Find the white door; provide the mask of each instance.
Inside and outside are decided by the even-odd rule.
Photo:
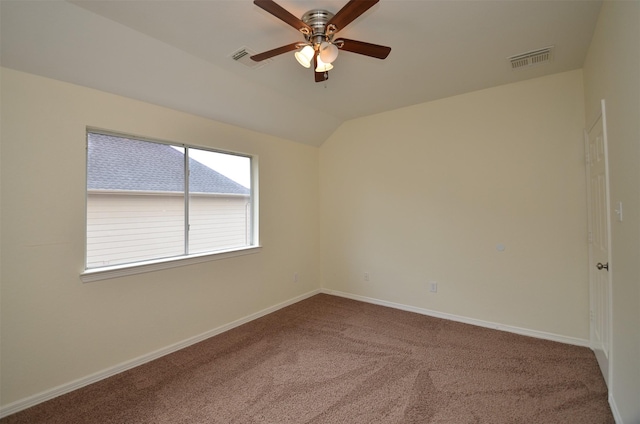
[[[612,312],[611,307],[610,214],[608,160],[606,129],[605,102],[602,100],[600,115],[594,124],[589,128],[586,136],[587,150],[587,174],[589,209],[588,217],[590,298],[591,316],[591,347],[594,351],[606,383],[610,386],[610,371],[611,321]]]

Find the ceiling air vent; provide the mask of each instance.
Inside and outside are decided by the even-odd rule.
[[[516,70],[541,64],[546,63],[552,61],[553,57],[554,46],[550,46],[541,49],[535,50],[520,54],[509,57],[508,60],[510,61],[512,70]]]
[[[254,61],[249,57],[258,53],[246,47],[242,47],[230,55],[233,60],[246,66],[253,69],[257,69],[262,67],[271,62],[271,60],[264,60],[260,62]]]

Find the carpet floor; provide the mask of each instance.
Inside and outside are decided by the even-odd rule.
[[[2,419],[0,423],[113,423],[124,424],[153,423],[279,423],[546,423],[615,423],[607,399],[607,390],[593,353],[587,348],[532,338],[321,294],[169,355]]]

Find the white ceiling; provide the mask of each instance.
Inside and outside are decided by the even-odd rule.
[[[570,0],[506,0],[496,1],[474,0],[383,0],[339,32],[338,36],[393,47],[388,59],[381,60],[341,51],[327,83],[314,83],[313,72],[298,65],[291,52],[276,57],[262,68],[252,69],[232,60],[229,55],[244,46],[258,52],[304,40],[297,31],[253,4],[251,0],[163,0],[18,1],[0,0],[1,62],[3,66],[103,90],[311,145],[319,146],[343,122],[350,119],[521,80],[581,68],[591,39],[602,1]],[[507,56],[553,45],[556,53],[551,63],[512,72]],[[348,0],[275,0],[296,16],[316,7],[336,13]]]

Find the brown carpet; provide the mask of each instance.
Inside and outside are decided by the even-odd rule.
[[[162,358],[5,418],[0,423],[244,423],[599,423],[615,423],[607,402],[606,388],[593,354],[589,349],[482,328],[327,295],[318,295],[267,316]]]

